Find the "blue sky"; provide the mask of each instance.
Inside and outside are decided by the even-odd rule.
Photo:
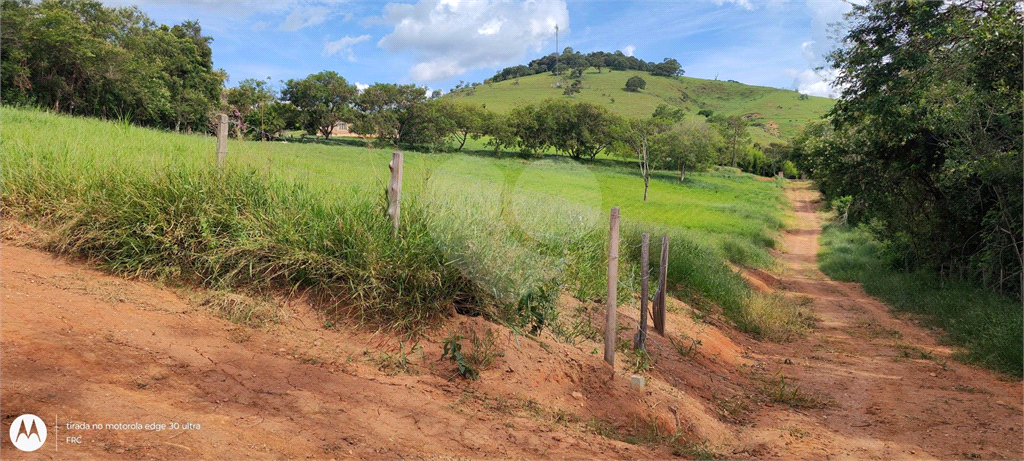
[[[830,96],[829,73],[814,70],[826,64],[823,57],[836,43],[833,26],[851,6],[835,0],[601,1],[490,1],[442,0],[410,2],[372,2],[312,0],[202,0],[180,1],[154,0],[104,0],[108,6],[136,5],[158,23],[175,24],[191,19],[199,20],[205,35],[212,36],[214,66],[229,73],[229,87],[246,78],[269,79],[277,88],[282,80],[302,77],[324,70],[333,70],[359,86],[380,82],[416,84],[447,91],[461,81],[480,82],[509,65],[524,64],[556,50],[554,26],[559,28],[558,46],[582,52],[619,50],[645,60],[658,62],[667,57],[678,59],[688,76],[798,90],[811,95]]]

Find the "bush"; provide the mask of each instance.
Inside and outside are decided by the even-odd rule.
[[[641,89],[646,89],[646,83],[641,77],[637,76],[633,76],[628,79],[625,85],[625,90],[632,92],[637,92]]]

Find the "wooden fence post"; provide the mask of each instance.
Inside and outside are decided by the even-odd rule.
[[[668,243],[669,245],[668,235],[663,235],[662,239],[660,261],[659,278],[657,291],[654,302],[654,328],[660,335],[665,336],[666,306],[667,277],[668,257]]]
[[[223,168],[226,160],[227,148],[228,126],[228,116],[225,114],[218,114],[217,147],[217,168]]]
[[[645,350],[645,343],[646,339],[648,322],[649,268],[649,233],[642,234],[641,253],[641,289],[639,330],[634,339],[634,349]]]
[[[394,236],[397,236],[399,226],[402,179],[403,153],[399,152],[393,152],[391,161],[388,166],[391,172],[390,182],[388,188],[388,194],[389,204],[388,213],[392,220],[394,228]]]
[[[605,343],[604,358],[606,362],[614,368],[614,360],[615,344],[617,332],[616,325],[618,270],[619,248],[619,226],[620,212],[618,206],[611,207],[610,216],[609,258],[608,265],[608,284],[607,309],[605,331]]]

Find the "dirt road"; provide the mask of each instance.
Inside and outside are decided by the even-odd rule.
[[[499,328],[501,353],[478,382],[452,377],[451,363],[440,361],[442,331],[415,351],[392,336],[345,327],[330,327],[299,300],[285,300],[286,319],[270,328],[250,328],[225,321],[187,299],[188,292],[105,275],[86,266],[2,241],[0,253],[0,459],[397,459],[401,458],[548,459],[645,459],[701,455],[700,450],[735,459],[1024,459],[1021,382],[951,360],[952,349],[937,344],[936,334],[897,318],[853,284],[830,281],[815,268],[819,223],[812,191],[789,190],[798,224],[785,234],[778,290],[813,307],[818,322],[805,339],[787,344],[760,343],[716,321],[695,321],[679,306],[668,323],[695,341],[690,352],[654,334],[648,340],[657,361],[643,392],[632,390],[623,363],[611,377],[592,340],[569,346],[549,338],[532,341]],[[33,453],[16,450],[6,435],[16,417],[28,413],[39,415],[50,429],[45,446]],[[764,403],[767,382],[780,384],[779,393],[791,393],[798,405]],[[483,331],[492,327],[478,318],[454,318],[451,331]],[[636,319],[635,308],[620,307],[620,323]],[[683,440],[703,443],[679,449]]]
[[[952,360],[953,350],[938,343],[936,333],[917,326],[911,320],[894,318],[887,306],[865,294],[857,284],[831,281],[817,269],[816,258],[821,215],[816,213],[818,193],[805,187],[791,189],[786,193],[794,207],[797,225],[783,236],[786,252],[779,257],[785,268],[779,279],[790,297],[809,300],[818,322],[807,339],[787,344],[763,344],[755,354],[768,374],[790,377],[802,393],[826,401],[823,409],[794,410],[790,408],[761,410],[744,443],[764,446],[767,457],[794,459],[1024,459],[1022,384],[1017,380]]]

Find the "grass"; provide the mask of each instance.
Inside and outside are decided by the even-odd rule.
[[[584,73],[583,90],[570,99],[596,104],[624,116],[636,118],[649,117],[659,104],[685,108],[688,113],[694,114],[703,109],[713,110],[716,114],[731,115],[760,114],[751,118],[751,124],[766,124],[772,122],[778,124],[778,137],[756,126],[750,127],[751,139],[764,145],[790,139],[810,120],[818,119],[832,108],[834,101],[826,98],[810,97],[802,100],[796,91],[747,85],[731,82],[699,79],[687,77],[673,78],[651,76],[648,72],[596,70],[592,68]],[[538,103],[548,98],[565,98],[562,88],[553,87],[563,78],[546,73],[496,83],[484,84],[450,93],[446,97],[476,104],[485,104],[487,109],[501,113],[505,113],[522,104]],[[634,75],[639,75],[646,81],[647,87],[638,93],[624,91],[625,80]]]
[[[743,310],[738,323],[743,329],[752,333],[762,339],[775,342],[786,342],[795,340],[803,336],[813,323],[813,317],[811,311],[805,304],[796,302],[778,294],[756,294],[751,297]]]
[[[818,256],[821,270],[834,279],[861,283],[867,293],[884,301],[898,311],[922,314],[927,324],[944,330],[946,339],[965,348],[966,352],[956,355],[958,359],[1008,373],[1019,377],[1024,375],[1024,315],[1019,302],[959,281],[942,280],[929,273],[907,273],[890,270],[878,255],[882,247],[865,229],[834,226],[826,226],[821,238],[822,248]]]
[[[280,290],[307,291],[326,314],[353,318],[367,325],[420,333],[454,311],[483,314],[494,321],[540,329],[552,325],[557,317],[553,306],[559,292],[566,291],[581,299],[601,300],[606,283],[608,208],[619,205],[623,215],[623,274],[635,274],[640,232],[671,235],[669,282],[676,294],[694,303],[719,305],[734,318],[749,303],[750,290],[724,263],[727,259],[740,265],[767,266],[781,220],[782,197],[778,185],[726,170],[692,174],[681,184],[671,172],[656,172],[648,201],[642,201],[642,182],[632,164],[606,160],[584,165],[558,156],[536,160],[468,155],[405,153],[400,238],[393,238],[384,191],[391,151],[353,146],[346,143],[275,143],[231,141],[224,171],[214,168],[214,138],[173,134],[126,125],[5,107],[0,110],[4,131],[0,148],[4,152],[0,201],[2,213],[50,230],[49,250],[86,257],[116,274],[255,293]],[[623,277],[623,300],[638,288],[636,280]]]

